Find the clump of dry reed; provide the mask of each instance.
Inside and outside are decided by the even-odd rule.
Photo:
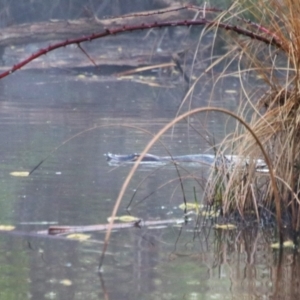
[[[300,17],[300,2],[289,0],[272,0],[268,1],[259,0],[255,1],[244,1],[235,6],[235,14],[230,10],[230,15],[238,16],[246,12],[253,22],[246,25],[251,30],[276,40],[276,45],[266,45],[256,40],[236,38],[236,41],[240,48],[240,57],[245,58],[247,70],[259,76],[265,82],[265,91],[261,97],[253,96],[245,92],[246,99],[244,106],[241,106],[237,114],[247,120],[253,132],[260,141],[272,163],[276,184],[274,185],[270,179],[269,174],[256,171],[256,160],[262,157],[261,151],[249,131],[244,131],[238,126],[235,133],[224,140],[222,144],[223,148],[229,149],[242,157],[248,158],[249,162],[245,168],[237,167],[225,170],[221,168],[211,176],[212,181],[208,195],[210,201],[221,205],[225,214],[237,210],[243,217],[248,211],[255,212],[258,219],[261,208],[277,210],[277,222],[287,221],[295,231],[299,231],[300,227],[300,99]],[[280,203],[276,203],[276,193],[278,193]]]
[[[265,209],[275,213],[278,224],[281,245],[283,241],[283,221],[287,221],[290,226],[294,231],[299,232],[300,226],[300,104],[300,1],[286,0],[243,0],[235,2],[227,11],[221,12],[214,22],[209,25],[207,30],[213,30],[222,23],[221,28],[230,30],[229,34],[236,43],[235,47],[240,49],[234,58],[238,64],[241,84],[245,73],[254,73],[263,80],[266,88],[259,100],[256,93],[250,94],[241,85],[246,100],[236,113],[222,110],[227,114],[239,121],[235,132],[227,137],[221,144],[221,148],[217,153],[231,153],[247,159],[246,167],[243,160],[231,166],[216,166],[210,177],[206,195],[210,203],[221,208],[224,214],[238,212],[242,217],[249,213],[255,213],[257,218],[261,217],[260,212]],[[111,216],[115,216],[127,186],[143,157],[165,132],[170,129],[173,125],[194,114],[210,111],[216,111],[223,112],[218,108],[198,108],[179,116],[168,124],[150,141],[126,178],[115,205]],[[268,166],[270,172],[258,172],[256,167],[257,159],[264,159]],[[111,231],[109,229],[105,239],[104,254],[107,246]],[[226,24],[239,26],[243,30],[233,30],[236,27],[226,28]],[[189,95],[197,82],[196,79],[187,95]],[[246,67],[242,70],[242,61],[246,63]],[[248,17],[252,21],[245,21]],[[223,58],[228,58],[228,53]],[[234,49],[228,51],[234,53]],[[223,61],[219,57],[218,62]],[[242,120],[248,120],[247,124]],[[212,66],[218,64],[214,62]]]

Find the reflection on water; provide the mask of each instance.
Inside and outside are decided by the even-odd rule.
[[[63,82],[56,76],[39,73],[23,72],[1,82],[1,108],[0,112],[1,132],[1,206],[0,216],[1,224],[12,224],[17,226],[17,232],[0,234],[1,267],[0,280],[0,299],[121,299],[251,299],[256,298],[297,299],[299,264],[298,253],[286,248],[280,258],[278,251],[270,248],[274,235],[271,231],[252,228],[242,230],[224,231],[212,229],[209,222],[200,230],[194,231],[195,221],[193,215],[187,224],[181,227],[177,226],[122,229],[113,233],[101,277],[97,271],[104,233],[91,233],[90,240],[82,242],[56,237],[42,237],[30,232],[45,229],[48,224],[71,225],[85,225],[106,223],[120,188],[131,166],[112,167],[107,164],[104,154],[110,151],[122,153],[140,152],[152,136],[137,128],[143,128],[153,133],[157,132],[176,112],[176,104],[162,111],[155,101],[149,101],[149,93],[154,90],[134,84],[115,82],[96,84],[70,80]],[[182,218],[184,213],[177,207],[184,200],[175,168],[163,166],[157,169],[140,167],[131,184],[118,214],[129,214],[124,210],[131,200],[131,213],[145,220]],[[209,151],[209,147],[196,132],[183,123],[162,138],[171,153],[179,154]],[[201,184],[206,168],[192,168],[179,168],[184,182],[185,196],[190,203],[194,201],[193,187],[200,195]],[[28,178],[9,177],[9,172],[17,170],[30,170],[56,147],[74,135],[91,127],[91,129],[71,140],[56,151]],[[216,138],[222,135],[222,123],[213,118],[206,122]],[[151,152],[162,155],[167,154],[163,145],[156,145]],[[47,89],[36,83],[47,82]],[[132,101],[124,99],[139,99],[139,103]],[[131,199],[137,186],[135,197]]]
[[[235,229],[231,231],[213,229],[209,220],[196,230],[197,218],[192,214],[186,224],[163,227],[157,226],[116,230],[112,236],[101,275],[97,272],[100,254],[103,246],[104,232],[92,232],[89,240],[80,242],[60,237],[41,236],[35,233],[51,224],[68,225],[106,224],[130,166],[109,166],[104,155],[109,152],[125,154],[142,151],[153,135],[175,116],[185,91],[184,83],[174,84],[172,88],[158,87],[131,81],[122,81],[112,77],[99,75],[84,76],[75,70],[22,71],[0,81],[1,168],[0,179],[0,224],[16,225],[16,231],[0,233],[0,299],[206,299],[298,299],[300,271],[298,252],[293,249],[285,249],[281,255],[270,247],[275,235],[272,229],[259,229],[253,224],[244,229]],[[130,204],[130,214],[146,220],[165,220],[183,217],[183,212],[178,207],[183,201],[183,194],[188,202],[195,202],[194,188],[197,196],[201,199],[207,171],[207,166],[179,165],[177,170],[171,165],[152,168],[141,166],[131,182],[120,209],[119,215],[128,214],[126,207]],[[178,155],[194,153],[213,153],[212,147],[235,125],[222,114],[210,113],[195,116],[189,120],[189,124],[182,122],[162,137],[161,141],[151,149],[151,153],[159,155]],[[225,78],[220,84],[215,86],[215,94],[211,97],[208,77],[195,88],[192,104],[187,102],[185,106],[225,105],[230,109],[236,108],[239,100],[235,92],[239,79]],[[8,175],[13,171],[30,171],[44,158],[45,162],[29,177],[18,178]],[[182,181],[177,178],[179,171]],[[183,181],[184,194],[181,187]]]

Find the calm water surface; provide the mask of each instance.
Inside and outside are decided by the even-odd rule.
[[[106,223],[120,188],[131,167],[125,166],[115,168],[107,165],[104,154],[108,152],[129,153],[141,151],[151,136],[138,128],[155,133],[175,115],[180,99],[181,89],[161,90],[130,82],[117,82],[112,80],[89,82],[75,75],[66,76],[59,73],[22,71],[0,82],[1,96],[0,109],[1,137],[1,203],[0,224],[16,226],[18,233],[0,233],[1,262],[0,267],[0,299],[276,299],[297,299],[295,284],[299,274],[298,256],[291,250],[285,250],[280,264],[278,253],[269,247],[274,233],[253,228],[243,231],[218,231],[211,228],[209,222],[199,231],[194,231],[195,222],[193,215],[187,225],[177,226],[123,229],[113,233],[101,276],[96,272],[103,243],[104,233],[92,233],[90,240],[81,242],[60,238],[40,237],[30,232],[45,229],[51,224],[68,225],[85,225]],[[118,214],[128,214],[125,209],[132,197],[134,190],[138,187],[137,194],[133,200],[130,213],[146,220],[163,220],[183,217],[183,212],[177,207],[184,201],[176,172],[172,167],[158,169],[141,166],[131,183]],[[193,130],[183,123],[163,137],[163,141],[173,154],[209,152],[209,145]],[[18,170],[29,170],[50,154],[52,150],[77,133],[95,127],[71,140],[56,151],[29,177],[23,178],[12,177],[8,173]],[[224,120],[219,116],[212,115],[206,119],[207,126],[217,139],[224,134]],[[201,198],[201,187],[188,177],[184,182],[187,201],[194,201],[193,186]],[[201,178],[205,173],[205,168],[193,168],[179,170],[183,176],[192,174]],[[166,151],[162,145],[156,145],[151,152],[165,156]],[[276,293],[282,293],[286,298],[275,298]]]
[[[290,249],[285,249],[282,256],[270,247],[275,238],[272,229],[262,230],[250,224],[245,230],[222,231],[213,229],[209,220],[196,231],[197,218],[191,214],[186,225],[156,226],[115,230],[112,235],[100,276],[97,270],[105,232],[92,232],[88,240],[82,241],[38,235],[35,231],[47,229],[49,225],[83,225],[106,224],[120,189],[129,171],[131,166],[112,167],[108,165],[104,155],[109,152],[125,154],[142,151],[153,135],[174,117],[186,91],[182,80],[175,79],[172,88],[155,86],[139,82],[118,80],[93,67],[86,70],[67,69],[25,70],[16,73],[0,81],[0,136],[1,164],[0,225],[13,225],[17,230],[10,232],[0,231],[0,299],[63,299],[109,299],[114,300],[155,299],[299,299],[300,266],[298,253]],[[177,172],[172,166],[156,168],[143,166],[139,168],[130,184],[117,215],[131,214],[147,221],[178,219],[183,220],[183,212],[179,207],[184,199]],[[162,144],[157,144],[151,149],[152,154],[167,155],[167,150],[176,155],[191,153],[214,153],[210,148],[236,125],[221,114],[211,113],[189,118],[189,125],[183,121],[161,138]],[[197,85],[191,106],[224,106],[233,111],[239,104],[238,90],[239,78],[228,78],[214,86],[214,95],[210,96],[214,72]],[[194,202],[195,196],[201,201],[203,182],[208,168],[204,166],[179,166],[179,172],[183,179],[184,193],[187,201]],[[45,162],[28,177],[12,177],[10,171],[30,171],[44,158]],[[13,49],[7,48],[5,56],[7,66],[15,63]],[[53,59],[56,54],[49,54],[35,64]],[[73,50],[60,50],[65,56],[58,59],[67,59]],[[207,67],[208,61],[202,66],[195,60],[195,71]],[[187,102],[181,111],[189,109]],[[91,44],[97,49],[97,41]],[[29,44],[28,54],[33,51]],[[131,202],[130,211],[125,210]],[[50,10],[45,7],[44,14]]]

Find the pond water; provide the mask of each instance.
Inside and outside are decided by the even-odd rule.
[[[92,233],[88,241],[75,241],[32,234],[36,230],[46,229],[50,225],[81,225],[106,224],[121,186],[131,166],[112,167],[107,164],[104,154],[108,152],[129,153],[141,151],[151,137],[139,128],[155,133],[175,115],[179,102],[180,88],[166,91],[135,83],[110,81],[88,82],[77,76],[43,71],[21,71],[1,81],[1,153],[1,224],[17,226],[15,232],[0,234],[1,263],[0,284],[1,299],[180,299],[237,299],[270,298],[279,291],[291,299],[293,291],[298,258],[291,250],[285,250],[279,265],[278,253],[270,248],[274,233],[253,228],[241,231],[225,231],[212,229],[209,222],[199,230],[195,230],[195,215],[185,225],[157,226],[116,230],[112,235],[100,277],[97,270],[105,232]],[[177,207],[184,201],[175,168],[170,167],[157,169],[143,166],[137,171],[124,198],[118,215],[129,214],[125,210],[138,186],[137,193],[132,202],[130,213],[144,220],[154,220],[183,219],[183,211]],[[184,122],[163,137],[163,141],[173,154],[193,153],[209,151],[209,146]],[[30,170],[67,139],[89,128],[93,128],[71,140],[56,151],[30,176],[23,178],[9,176],[11,171]],[[207,126],[215,137],[222,136],[224,120],[219,116],[207,118]],[[195,180],[187,178],[185,182],[185,196],[190,203],[194,201],[193,186],[201,198],[201,188]],[[205,174],[205,168],[179,169],[182,176],[193,174],[199,178]],[[163,146],[156,145],[151,153],[165,155],[166,151]]]
[[[232,299],[298,299],[300,271],[298,252],[287,248],[280,254],[270,246],[274,239],[273,229],[262,229],[251,224],[247,228],[231,230],[217,230],[212,227],[212,221],[207,221],[197,228],[197,216],[191,213],[184,224],[174,224],[162,226],[149,226],[118,229],[113,231],[107,253],[100,274],[98,267],[104,239],[105,231],[88,232],[89,239],[80,241],[69,239],[64,236],[49,236],[37,234],[38,230],[45,230],[51,225],[65,225],[72,226],[106,224],[122,185],[130,170],[131,165],[109,166],[104,155],[109,152],[127,154],[141,151],[156,133],[175,116],[186,90],[183,80],[177,76],[172,87],[158,86],[137,79],[118,80],[110,74],[121,71],[111,69],[109,74],[104,74],[92,67],[84,69],[28,69],[17,72],[0,81],[1,166],[0,225],[12,225],[17,228],[12,232],[0,231],[0,299]],[[204,178],[207,173],[207,166],[178,166],[183,181],[184,193],[181,188],[177,170],[172,165],[161,167],[140,166],[124,195],[118,215],[132,215],[147,221],[184,220],[184,213],[179,207],[185,199],[189,202],[195,202],[195,195],[201,201]],[[164,144],[156,144],[150,152],[159,155],[197,153],[213,153],[211,146],[218,141],[235,126],[223,115],[215,113],[193,116],[188,122],[182,122],[166,133],[161,140]],[[209,74],[195,90],[192,107],[212,105],[225,106],[232,111],[239,103],[238,89],[239,79],[232,77],[224,80],[214,88],[215,92],[211,97]],[[14,171],[30,171],[44,158],[48,158],[28,177],[14,177],[9,174]]]

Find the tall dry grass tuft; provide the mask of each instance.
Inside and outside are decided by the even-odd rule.
[[[206,190],[206,198],[209,203],[222,209],[223,213],[227,215],[233,212],[243,217],[248,214],[255,215],[257,219],[261,218],[264,211],[268,210],[275,214],[278,223],[281,246],[283,241],[283,228],[286,224],[297,233],[300,229],[300,73],[300,1],[288,0],[240,0],[234,2],[228,10],[221,12],[217,18],[205,29],[215,31],[215,35],[219,35],[218,24],[222,24],[220,28],[229,29],[230,43],[235,42],[234,47],[224,54],[224,62],[233,53],[233,60],[237,63],[243,97],[247,100],[242,102],[237,112],[233,113],[219,108],[200,108],[192,110],[177,117],[160,131],[148,144],[130,172],[123,185],[111,216],[115,216],[129,182],[142,158],[159,138],[176,123],[192,115],[206,111],[217,111],[225,113],[239,121],[234,133],[228,135],[221,144],[217,152],[217,156],[222,157],[223,152],[236,155],[241,158],[232,164],[218,162],[211,173]],[[245,74],[254,75],[264,82],[264,89],[259,98],[256,93],[249,93],[244,85]],[[258,162],[262,158],[267,165],[269,172],[258,172]],[[102,263],[111,233],[111,228],[107,231],[100,266]],[[223,61],[219,58],[206,69],[207,73],[216,65]],[[227,66],[218,78],[214,78],[215,82],[220,81],[227,71]],[[200,77],[191,86],[185,101],[192,92]],[[226,28],[226,23],[232,26]]]
[[[249,159],[247,167],[235,167],[230,170],[222,168],[210,176],[214,186],[208,192],[208,197],[212,202],[216,201],[221,202],[224,213],[238,211],[243,217],[248,211],[255,212],[259,219],[261,209],[276,209],[278,222],[286,221],[297,233],[300,229],[300,91],[299,82],[300,76],[300,1],[284,0],[272,0],[268,1],[258,0],[256,1],[244,1],[235,6],[235,14],[230,10],[230,18],[247,14],[251,20],[247,26],[250,30],[264,34],[272,39],[276,40],[276,46],[266,45],[256,40],[235,38],[236,42],[239,46],[241,61],[246,62],[246,69],[264,81],[265,85],[265,90],[259,99],[244,90],[244,95],[247,100],[238,113],[242,117],[249,120],[249,125],[264,147],[271,161],[276,179],[276,185],[275,189],[267,173],[257,172],[257,161],[261,156],[261,152],[252,136],[247,131],[243,131],[238,126],[236,132],[224,141],[222,147],[228,149],[236,154]],[[276,207],[275,195],[278,189],[280,200],[280,206]],[[242,85],[242,76],[243,66],[239,64]]]

